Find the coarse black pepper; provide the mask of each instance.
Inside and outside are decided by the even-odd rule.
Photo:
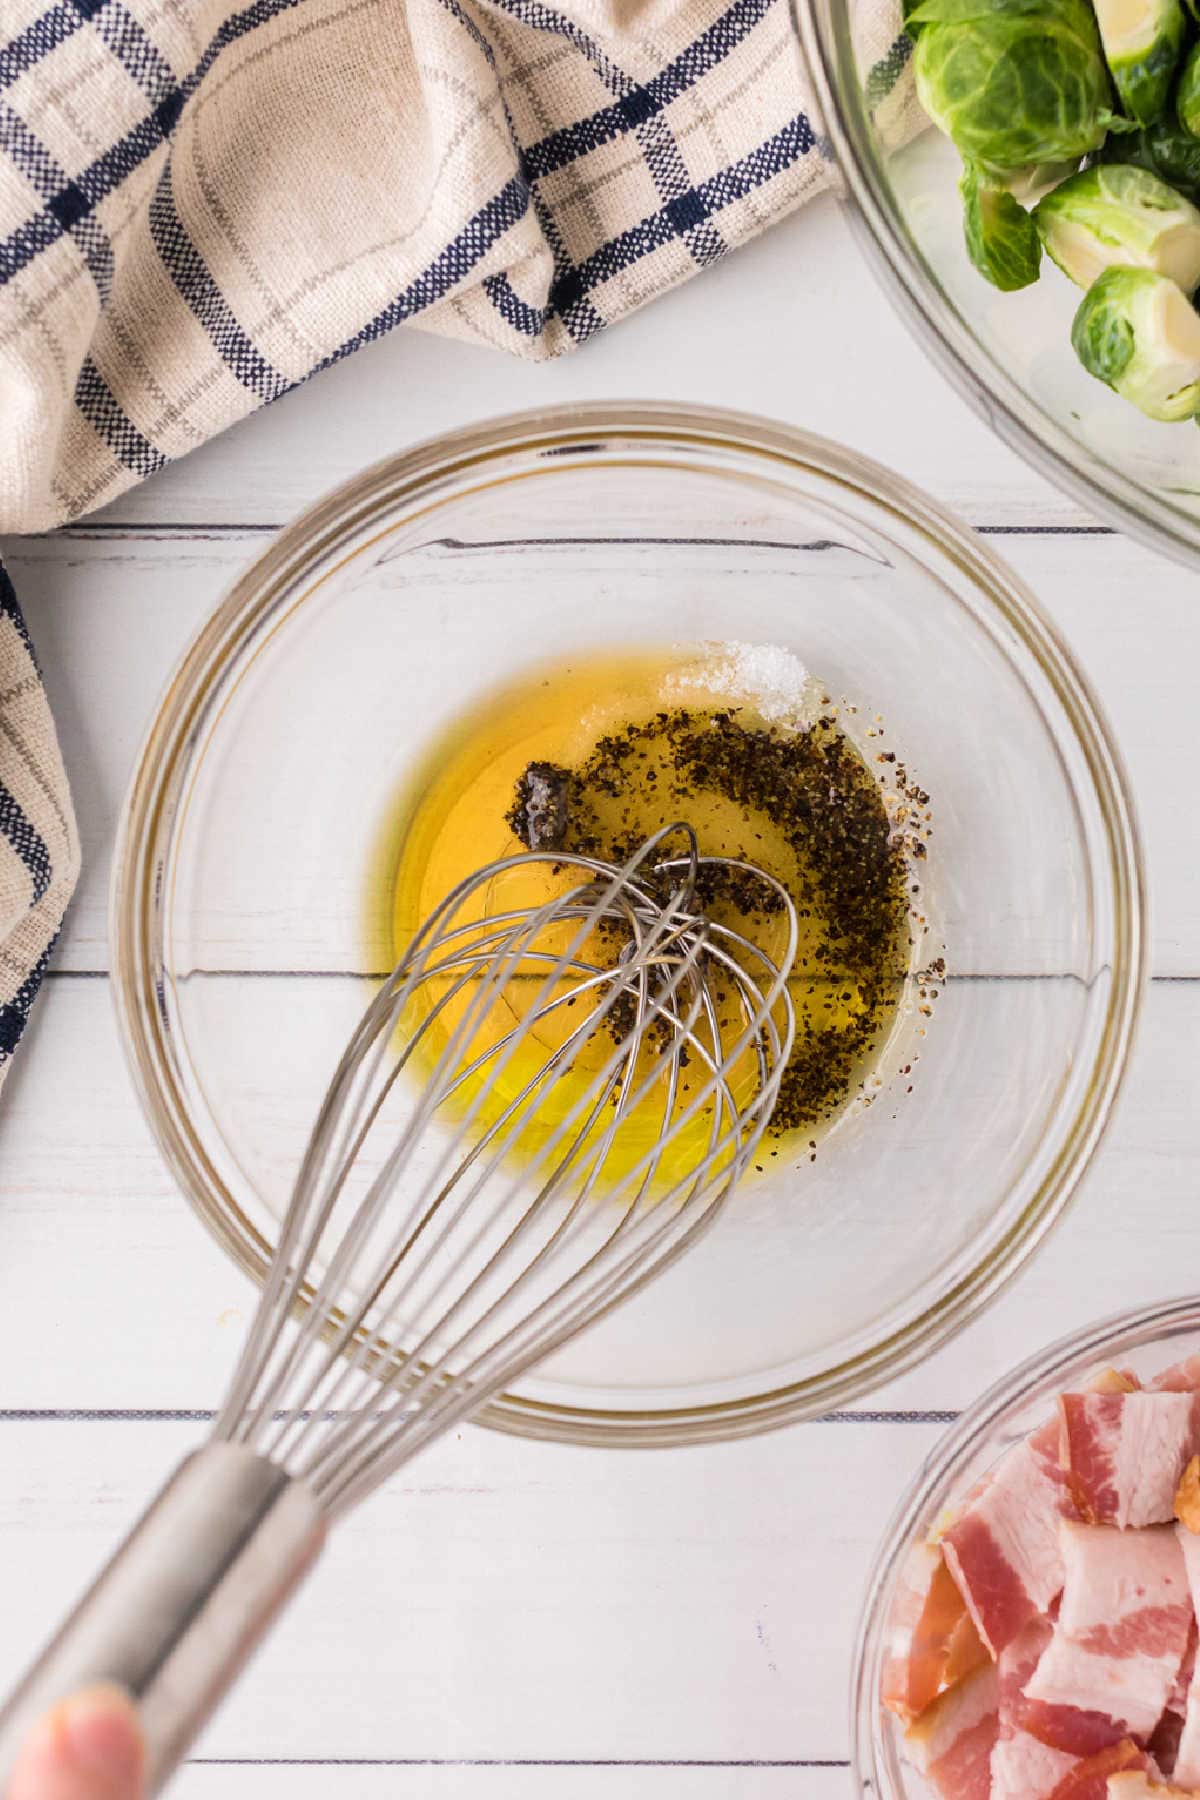
[[[780,1086],[771,1128],[778,1135],[830,1120],[850,1098],[896,1007],[911,958],[911,859],[925,857],[925,844],[912,828],[898,828],[908,809],[887,811],[882,783],[920,807],[929,801],[890,751],[880,755],[887,772],[877,776],[842,732],[831,710],[804,730],[774,731],[733,709],[708,711],[681,707],[662,711],[601,737],[577,768],[531,764],[522,777],[506,822],[530,848],[559,848],[620,863],[656,828],[681,817],[698,823],[706,794],[734,803],[745,826],[745,843],[721,851],[764,866],[787,885],[806,929],[791,985],[797,1004],[797,1038]],[[702,871],[699,900],[717,918],[744,923],[783,904],[764,900],[764,884],[724,865]],[[788,868],[774,867],[760,850],[766,826],[789,850]]]

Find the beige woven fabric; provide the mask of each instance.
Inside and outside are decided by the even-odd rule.
[[[9,588],[0,569],[0,1083],[17,1042],[78,873],[79,849],[67,782],[38,670]]]
[[[403,322],[536,358],[557,355],[666,290],[764,228],[829,182],[830,170],[810,108],[786,0],[250,0],[3,0],[0,57],[0,532],[42,530],[94,508],[313,373]],[[11,606],[0,632],[0,1069],[11,1052],[74,874],[76,838],[51,723]]]
[[[68,222],[14,274],[0,304],[0,367],[9,442],[0,465],[0,531],[43,529],[98,505],[363,340],[405,320],[535,357],[552,356],[672,286],[824,185],[828,169],[811,132],[796,46],[783,0],[729,7],[728,0],[572,0],[569,16],[532,0],[508,7],[471,0],[268,0],[232,15],[221,0],[109,0],[22,73],[4,95],[41,148],[10,140],[0,179],[0,241],[13,242],[37,215]],[[32,30],[45,15],[44,0],[6,0],[9,25]],[[664,104],[646,87],[683,62]],[[152,120],[183,96],[168,140]]]

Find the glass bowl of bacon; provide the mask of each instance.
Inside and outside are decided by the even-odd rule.
[[[1121,1314],[1084,1329],[1030,1359],[961,1416],[920,1471],[891,1521],[872,1573],[855,1653],[852,1720],[853,1766],[859,1793],[887,1800],[1160,1800],[1200,1795],[1200,1675],[1197,1671],[1197,1611],[1200,1606],[1200,1297]]]

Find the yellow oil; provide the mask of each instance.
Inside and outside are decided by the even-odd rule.
[[[638,750],[618,793],[589,789],[590,835],[606,855],[683,818],[695,831],[702,854],[748,858],[779,879],[799,903],[799,947],[789,987],[797,1021],[797,1075],[812,1087],[822,1046],[856,1042],[853,1064],[815,1114],[793,1104],[788,1128],[762,1147],[762,1160],[802,1147],[806,1155],[863,1086],[891,1026],[908,962],[906,908],[898,889],[893,938],[880,949],[889,1001],[881,1005],[879,979],[864,989],[860,969],[829,959],[829,919],[823,916],[819,880],[780,811],[682,778],[667,742],[655,738],[648,723],[680,708],[678,676],[683,662],[689,667],[686,708],[699,721],[730,706],[719,682],[706,690],[702,662],[673,650],[633,657],[598,657],[536,670],[474,709],[429,755],[386,824],[369,897],[370,935],[396,961],[436,904],[480,866],[524,849],[507,820],[519,783],[531,761],[580,770],[609,735],[639,731]],[[481,1130],[495,1119],[571,1027],[565,1012],[537,1028],[532,1041],[508,1063],[477,1121]],[[578,876],[541,863],[511,872],[491,885],[471,916],[542,902]],[[576,1104],[587,1078],[613,1050],[603,1033],[565,1079],[554,1086],[522,1151],[541,1143]],[[619,1151],[606,1165],[607,1177],[636,1165],[662,1126],[662,1100],[650,1099],[623,1124]],[[782,917],[718,899],[709,907],[715,918],[744,932],[770,955],[781,950]],[[534,984],[518,982],[470,1044],[470,1058],[491,1047],[518,1015]],[[691,1131],[681,1133],[659,1175],[679,1180],[703,1153],[708,1125],[702,1114]],[[744,698],[734,710],[740,726],[755,731],[774,730]],[[743,1098],[754,1091],[757,1070],[748,1057],[733,1078]],[[431,1043],[435,1050],[460,1016],[467,999],[447,1010]],[[876,786],[880,779],[855,751],[857,773]],[[478,1088],[469,1083],[461,1099],[467,1104]]]

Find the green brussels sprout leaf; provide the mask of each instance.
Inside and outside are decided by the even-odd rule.
[[[1147,268],[1111,267],[1103,272],[1082,299],[1072,327],[1072,343],[1083,367],[1151,418],[1167,421],[1187,419],[1200,411],[1200,318],[1176,284],[1167,277]]]
[[[1181,69],[1176,91],[1176,114],[1180,127],[1190,138],[1200,140],[1200,41],[1188,50]]]
[[[1127,164],[1096,164],[1074,175],[1043,197],[1032,214],[1046,253],[1071,280],[1086,289],[1110,266],[1149,268],[1170,278],[1188,295],[1200,287],[1200,210],[1146,168]]]
[[[999,290],[1012,291],[1029,285],[1038,279],[1042,245],[1032,217],[1004,187],[991,183],[981,171],[967,164],[959,186],[964,205],[964,233],[968,253],[974,266]]]
[[[1113,118],[1111,90],[1094,15],[1088,0],[922,0],[911,15],[920,27],[913,58],[918,97],[929,116],[956,144],[965,161],[994,174],[1023,169],[1026,165],[1075,161],[1101,147]]]

